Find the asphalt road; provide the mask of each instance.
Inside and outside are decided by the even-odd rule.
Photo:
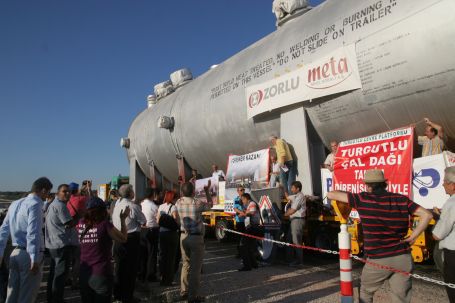
[[[241,267],[240,259],[235,258],[236,248],[236,243],[219,243],[212,239],[207,238],[202,280],[202,294],[206,296],[206,302],[224,302],[228,303],[243,302],[259,302],[263,303],[276,302],[284,303],[299,302],[340,302],[339,295],[339,280],[338,259],[308,252],[304,254],[305,264],[300,268],[290,267],[282,261],[284,257],[279,254],[275,265],[264,265],[250,272],[238,272],[237,269]],[[179,277],[176,277],[176,285],[171,287],[160,287],[158,283],[137,284],[136,295],[146,302],[158,302],[162,303],[181,302],[179,298]],[[434,284],[413,280],[413,303],[448,302],[444,288]],[[432,278],[441,279],[441,277],[432,264],[416,265],[415,272]],[[386,284],[375,296],[375,303],[390,303],[389,299]],[[356,302],[362,264],[355,262],[353,274],[356,286],[354,290]],[[65,294],[67,302],[80,302],[78,292],[67,288]],[[45,302],[45,284],[43,282],[39,302]]]

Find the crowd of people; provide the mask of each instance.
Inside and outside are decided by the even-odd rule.
[[[84,180],[81,187],[75,182],[59,185],[54,196],[51,192],[53,185],[47,177],[38,178],[33,184],[29,195],[12,203],[0,228],[0,263],[9,256],[9,274],[6,302],[35,302],[41,282],[44,256],[49,256],[50,263],[46,294],[48,302],[64,303],[64,288],[68,283],[79,289],[82,302],[139,302],[134,293],[136,282],[158,282],[163,286],[174,285],[181,260],[180,298],[193,303],[205,301],[200,291],[205,229],[202,214],[213,207],[209,181],[204,187],[207,203],[195,198],[195,182],[203,177],[194,169],[189,182],[181,182],[178,192],[170,191],[162,192],[149,188],[141,199],[136,199],[132,185],[126,184],[110,192],[109,201],[102,201],[91,188],[91,180]],[[409,247],[428,226],[434,215],[405,196],[387,191],[387,181],[382,170],[366,170],[364,181],[368,190],[362,193],[330,192],[327,198],[337,201],[341,210],[348,213],[352,207],[358,211],[362,222],[365,254],[373,262],[411,273],[413,265]],[[308,197],[302,193],[302,183],[296,180],[296,164],[287,141],[272,135],[270,141],[274,151],[271,156],[270,187],[281,186],[288,201],[282,216],[290,221],[286,237],[289,243],[302,244],[306,218]],[[439,217],[432,234],[443,254],[441,269],[446,282],[455,283],[455,253],[455,213],[453,208],[455,191],[455,166],[445,170],[444,188],[450,197],[442,209],[432,210]],[[387,279],[390,285],[392,302],[409,302],[412,290],[410,277],[378,268],[367,263],[362,272],[360,294],[360,302],[372,302],[375,293]],[[234,202],[236,230],[258,236],[263,234],[263,224],[259,206],[240,184]],[[444,145],[444,133],[441,126],[425,118],[426,127],[425,136],[419,136],[417,142],[423,146],[422,156],[441,153]],[[256,239],[249,237],[239,237],[238,253],[243,265],[238,271],[250,271],[258,266]],[[294,248],[287,251],[291,266],[300,266],[303,262],[303,250]],[[333,172],[338,142],[333,140],[330,144],[331,151],[323,165]],[[225,177],[224,172],[214,164],[211,175],[222,181]],[[411,215],[420,216],[418,223],[408,236]],[[451,302],[455,302],[454,289],[446,288]],[[6,251],[9,239],[13,248],[10,254]]]
[[[159,281],[162,286],[173,285],[179,266],[180,258],[182,262],[181,285],[181,297],[189,302],[203,302],[204,298],[199,294],[200,280],[204,250],[204,227],[201,213],[212,207],[209,191],[210,183],[204,188],[208,202],[204,203],[194,198],[194,184],[190,182],[181,185],[181,197],[171,191],[165,192],[160,202],[160,192],[149,189],[140,204],[135,202],[135,195],[132,185],[123,185],[116,191],[112,191],[108,203],[101,200],[90,189],[90,181],[84,183],[81,189],[77,183],[62,184],[58,186],[54,199],[49,199],[53,185],[48,178],[42,177],[35,181],[28,196],[12,203],[0,229],[0,261],[9,256],[9,275],[6,302],[35,302],[42,278],[43,262],[46,255],[50,258],[49,274],[47,281],[47,302],[64,302],[64,286],[71,282],[73,288],[79,288],[82,302],[139,302],[134,296],[136,280],[151,282]],[[11,238],[12,250],[10,255],[6,256],[6,246]]]

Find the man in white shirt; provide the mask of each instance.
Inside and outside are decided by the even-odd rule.
[[[215,164],[213,164],[212,167],[212,177],[217,177],[219,181],[220,177],[221,178],[224,180],[225,179],[225,175],[223,171],[218,169],[218,166]]]
[[[446,193],[451,196],[445,203],[442,210],[440,218],[433,231],[433,238],[439,242],[439,248],[443,250],[444,257],[443,264],[443,271],[444,281],[447,283],[455,283],[455,232],[454,228],[455,224],[455,166],[445,168],[445,174],[443,184]],[[455,303],[455,289],[447,287],[446,288],[450,303]]]
[[[159,233],[159,226],[156,219],[158,210],[158,206],[156,204],[157,198],[157,194],[154,189],[148,188],[146,191],[146,197],[141,204],[141,208],[146,220],[146,224],[142,228],[141,232],[140,263],[138,276],[139,280],[152,282],[157,280],[157,260]]]
[[[277,161],[277,157],[274,155],[273,154],[270,158],[272,163],[272,167],[270,175],[270,178],[269,187],[276,187],[276,183],[279,182],[281,182],[279,178],[280,174],[280,165]]]
[[[147,222],[142,212],[141,207],[133,202],[135,195],[132,185],[126,184],[120,187],[118,191],[120,199],[115,205],[112,218],[113,224],[117,229],[121,230],[121,223],[120,214],[128,205],[130,209],[130,213],[125,222],[128,234],[128,238],[126,243],[119,243],[115,242],[114,247],[115,273],[114,276],[114,295],[115,299],[124,302],[134,302],[133,294],[135,286],[139,256],[140,236],[141,226]]]
[[[331,171],[333,171],[334,167],[335,156],[337,152],[338,146],[338,142],[336,141],[332,141],[330,142],[331,152],[327,157],[324,163],[324,167],[330,170]]]
[[[301,192],[302,188],[302,184],[298,181],[294,181],[291,186],[291,191],[293,195],[287,197],[290,201],[286,206],[285,211],[286,209],[285,216],[290,218],[290,233],[288,236],[289,241],[292,240],[292,243],[298,245],[302,245],[303,241],[303,230],[305,225],[306,209],[306,201],[305,196]],[[295,248],[295,254],[296,260],[290,263],[291,266],[297,266],[302,265],[303,261],[303,251],[299,248]]]

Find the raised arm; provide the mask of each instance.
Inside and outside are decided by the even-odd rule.
[[[121,228],[120,232],[117,228],[113,227],[110,229],[108,231],[109,236],[115,241],[122,243],[126,243],[128,235],[125,221],[128,216],[129,216],[130,212],[130,208],[128,206],[123,210],[121,210],[120,214]]]
[[[436,129],[438,131],[438,135],[442,140],[444,133],[444,131],[442,126],[436,123],[431,121],[430,119],[426,118],[424,118],[425,123],[429,126]]]
[[[337,202],[348,203],[348,195],[346,192],[336,191],[332,191],[327,194],[327,198],[330,200],[336,200]]]

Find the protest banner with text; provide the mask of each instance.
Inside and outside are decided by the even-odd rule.
[[[334,178],[333,182],[334,190],[346,191],[356,193],[366,191],[366,186],[364,183],[364,175],[366,170],[371,169],[382,169],[388,184],[387,190],[391,192],[398,193],[411,197],[412,184],[413,136],[413,128],[409,127],[390,131],[362,138],[341,142],[335,157],[334,174]]]

